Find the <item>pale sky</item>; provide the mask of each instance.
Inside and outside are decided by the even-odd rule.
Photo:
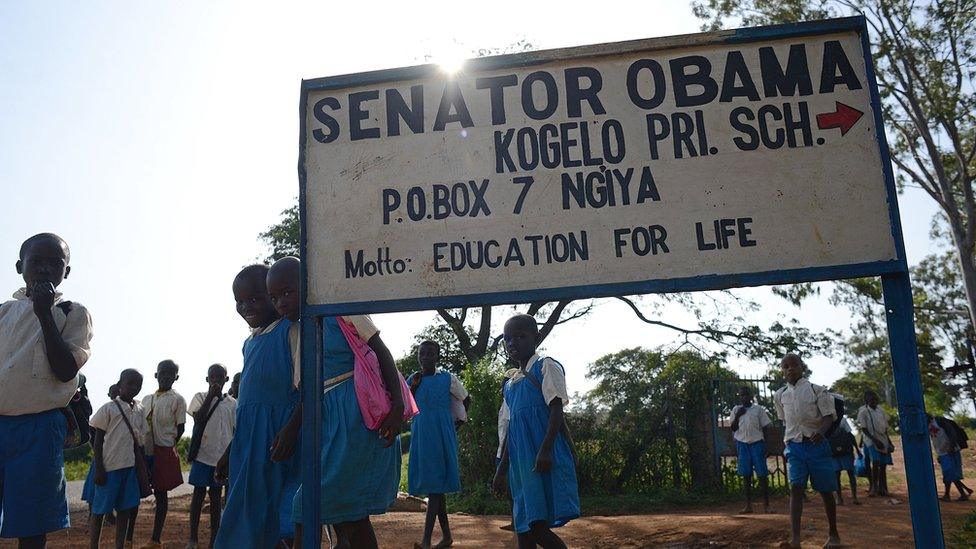
[[[8,198],[0,222],[0,287],[12,294],[22,283],[13,268],[21,240],[37,232],[54,231],[66,238],[72,248],[72,274],[61,287],[67,298],[87,305],[94,319],[93,359],[83,368],[96,407],[122,368],[134,367],[147,374],[143,395],[156,389],[152,374],[158,361],[169,357],[182,366],[175,388],[187,398],[205,389],[205,368],[218,361],[239,372],[246,324],[235,312],[229,283],[240,268],[267,253],[256,237],[297,197],[298,107],[300,79],[419,64],[428,56],[447,58],[524,39],[541,49],[696,32],[699,26],[685,1],[653,2],[513,2],[469,3],[427,2],[363,4],[324,2],[227,2],[167,3],[133,2],[6,2],[0,5],[0,162],[0,191]],[[568,367],[570,392],[586,390],[585,367],[601,355],[634,346],[652,347],[674,341],[675,334],[643,324],[618,302],[604,302],[590,318],[558,328],[545,346]],[[768,325],[778,314],[798,316],[813,330],[846,325],[846,314],[819,300],[798,311],[761,288],[743,291],[764,304],[757,321]],[[921,191],[910,189],[900,201],[909,259],[912,264],[932,250],[927,233],[936,206]],[[433,312],[376,316],[384,338],[398,358],[407,350],[417,330],[433,319]],[[812,359],[815,381],[828,384],[843,374],[843,367],[834,359]],[[734,362],[743,374],[761,374],[766,365]],[[669,311],[669,321],[692,325],[692,320],[679,311]]]

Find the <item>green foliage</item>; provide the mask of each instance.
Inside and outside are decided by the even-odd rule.
[[[64,466],[66,480],[71,481],[85,480],[87,476],[90,465],[90,458],[85,460],[79,460],[65,461]]]
[[[966,515],[960,520],[955,523],[948,533],[947,540],[947,547],[953,548],[969,548],[976,547],[976,510]]]
[[[300,221],[298,204],[282,211],[279,222],[269,227],[266,231],[259,234],[259,238],[270,248],[271,253],[265,260],[269,263],[286,256],[299,256],[300,230]]]
[[[457,337],[450,328],[442,322],[437,322],[426,327],[414,337],[414,342],[407,353],[396,361],[397,368],[406,377],[421,369],[417,355],[420,343],[427,340],[435,341],[440,345],[441,353],[441,359],[440,366],[457,375],[462,373],[469,362],[459,345]],[[469,328],[465,327],[472,338],[474,334]]]
[[[690,351],[669,352],[634,348],[601,357],[590,368],[586,376],[599,382],[584,399],[584,405],[569,416],[580,460],[578,471],[581,492],[589,494],[607,494],[656,492],[690,486],[702,489],[716,482],[711,446],[711,396],[713,379],[734,379],[734,374],[720,364],[719,360]]]
[[[460,377],[471,397],[471,405],[469,409],[469,421],[458,429],[459,465],[461,473],[462,491],[451,498],[451,508],[479,514],[494,512],[504,508],[506,504],[497,500],[491,495],[489,487],[495,471],[496,449],[498,445],[497,414],[501,404],[501,389],[504,370],[501,364],[489,359],[484,359],[466,367]]]

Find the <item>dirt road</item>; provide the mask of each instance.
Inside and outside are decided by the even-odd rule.
[[[686,507],[660,513],[644,515],[583,517],[558,531],[570,547],[624,548],[643,547],[771,547],[786,539],[788,526],[787,501],[781,498],[774,502],[775,514],[743,516],[734,514],[742,504],[703,508]],[[898,455],[890,474],[892,499],[864,498],[861,506],[847,505],[839,509],[839,526],[842,539],[848,547],[911,547],[913,539],[904,481],[904,469]],[[513,535],[500,529],[509,520],[505,517],[493,516],[483,517],[454,514],[451,518],[456,548],[514,547]],[[422,513],[390,513],[374,519],[381,548],[411,548],[419,539],[423,523]],[[164,541],[167,547],[183,547],[187,536],[187,497],[172,500]],[[826,523],[818,497],[812,495],[805,514],[803,536],[804,547],[820,547],[826,537]],[[73,528],[50,536],[49,547],[87,548],[88,533],[83,513],[74,513],[72,517]],[[976,502],[942,503],[942,514],[946,532],[967,513],[976,510]],[[151,526],[151,504],[143,503],[137,525],[136,548],[147,540]],[[966,456],[966,471],[976,471],[976,457],[970,451]],[[106,532],[101,543],[108,547],[113,532]],[[200,536],[207,540],[206,518]],[[9,543],[0,543],[0,547],[14,547]]]

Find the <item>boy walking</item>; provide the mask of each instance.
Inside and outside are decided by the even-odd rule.
[[[25,286],[14,294],[13,299],[0,305],[0,538],[18,538],[21,548],[45,547],[47,533],[69,527],[69,520],[63,464],[63,446],[67,428],[66,419],[59,409],[67,405],[78,388],[77,373],[90,357],[91,319],[87,310],[80,304],[64,300],[56,289],[70,273],[70,252],[66,242],[57,235],[43,232],[28,239],[21,246],[15,270],[24,278]]]
[[[955,485],[960,494],[959,501],[968,500],[972,491],[962,481],[963,476],[960,438],[956,430],[958,426],[943,417],[933,417],[929,415],[928,425],[930,436],[938,457],[938,461],[942,472],[944,487],[944,495],[941,499],[946,502],[951,501],[950,493],[951,485]]]
[[[189,478],[189,482],[194,488],[190,509],[190,531],[187,549],[196,549],[198,542],[199,523],[204,500],[208,492],[210,497],[210,547],[213,546],[220,523],[221,507],[221,486],[215,479],[215,466],[228,447],[232,439],[235,426],[236,406],[236,399],[221,392],[227,381],[227,372],[225,367],[219,364],[214,364],[209,368],[206,380],[209,386],[208,392],[199,392],[192,398],[188,411],[193,416],[195,424],[188,457],[192,462]]]
[[[765,436],[765,428],[772,422],[767,413],[762,407],[753,404],[752,392],[748,386],[742,386],[737,393],[741,403],[733,407],[731,428],[738,452],[738,473],[743,479],[747,506],[739,513],[748,514],[753,513],[752,500],[752,480],[754,472],[758,479],[764,502],[764,513],[770,513],[768,485],[768,469],[766,461]]]
[[[117,513],[115,545],[117,549],[123,548],[128,534],[130,535],[140,499],[140,488],[135,468],[136,462],[135,446],[144,444],[148,429],[141,407],[134,399],[141,389],[143,378],[134,368],[121,371],[119,383],[119,396],[101,407],[91,418],[90,425],[95,431],[93,446],[93,462],[95,466],[94,487],[90,536],[90,548],[98,549],[104,516],[114,509]]]
[[[785,426],[784,437],[790,484],[791,541],[788,546],[795,549],[801,546],[800,531],[804,494],[808,479],[816,491],[821,494],[829,526],[829,535],[824,547],[840,547],[840,541],[836,521],[836,505],[833,494],[837,487],[830,446],[825,437],[834,420],[835,408],[833,399],[825,388],[812,384],[802,376],[805,364],[797,354],[789,353],[781,360],[780,367],[787,384],[775,393],[774,402],[778,416],[783,419]]]
[[[879,407],[879,399],[875,391],[865,391],[864,397],[866,404],[859,409],[856,420],[862,435],[862,441],[865,452],[871,463],[871,467],[869,497],[882,496],[888,496],[886,473],[886,466],[892,464],[891,447],[887,433],[888,429],[888,417],[885,411]]]
[[[171,360],[164,360],[158,364],[155,376],[158,382],[158,390],[154,393],[146,396],[142,401],[142,407],[149,430],[149,435],[146,441],[146,453],[149,465],[156,507],[151,541],[142,547],[149,549],[161,546],[161,537],[168,509],[168,491],[174,489],[183,483],[180,462],[175,450],[176,444],[182,436],[185,427],[186,405],[184,398],[171,388],[178,377],[179,366]]]

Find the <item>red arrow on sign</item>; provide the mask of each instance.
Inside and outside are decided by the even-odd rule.
[[[864,113],[859,110],[839,102],[835,102],[836,111],[828,113],[822,113],[817,115],[817,124],[819,129],[827,129],[840,128],[842,136],[846,134],[858,121],[862,117]]]

